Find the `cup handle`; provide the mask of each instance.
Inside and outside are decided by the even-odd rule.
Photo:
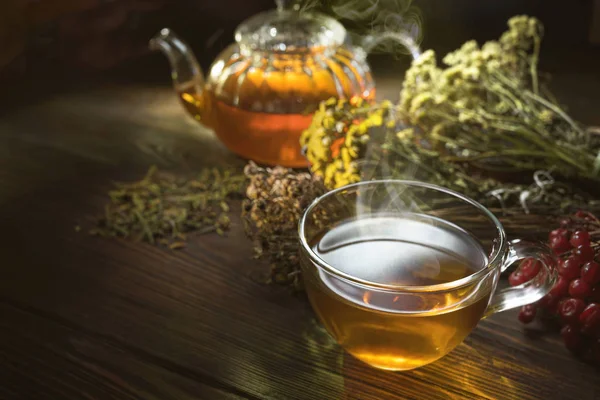
[[[518,240],[514,240],[509,243],[509,250],[508,255],[501,268],[502,273],[512,264],[517,261],[527,258],[533,258],[541,262],[542,267],[536,277],[530,281],[520,285],[504,289],[495,294],[485,313],[485,318],[495,313],[529,304],[539,300],[548,293],[555,283],[558,277],[557,268],[558,259],[549,247],[542,243],[537,243]]]

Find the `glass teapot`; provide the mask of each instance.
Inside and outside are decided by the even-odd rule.
[[[174,86],[185,108],[196,120],[213,129],[219,139],[232,151],[245,158],[269,165],[281,165],[289,167],[306,167],[308,162],[301,153],[299,136],[311,123],[312,113],[321,101],[334,97],[351,99],[357,97],[374,100],[375,86],[365,55],[377,40],[367,37],[362,47],[350,45],[346,37],[346,30],[337,20],[319,13],[300,12],[299,1],[276,0],[277,9],[255,15],[239,25],[235,33],[235,42],[224,49],[211,66],[206,78],[188,45],[167,28],[160,31],[150,42],[150,47],[165,53],[171,65]]]

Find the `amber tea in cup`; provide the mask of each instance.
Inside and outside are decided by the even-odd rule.
[[[348,186],[328,193],[315,201],[307,210],[300,224],[304,281],[311,304],[322,323],[339,344],[355,357],[377,368],[392,370],[406,370],[419,367],[439,359],[461,343],[483,317],[491,313],[533,302],[549,291],[555,278],[555,260],[551,252],[541,245],[527,244],[520,241],[507,242],[501,225],[489,211],[477,203],[457,193],[424,183],[401,181],[371,181]],[[495,293],[500,273],[515,261],[525,257],[537,257],[545,266],[532,283]]]

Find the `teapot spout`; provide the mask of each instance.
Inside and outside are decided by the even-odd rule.
[[[196,120],[201,120],[203,113],[203,101],[204,79],[202,70],[189,45],[172,32],[169,28],[163,28],[155,37],[151,39],[149,45],[151,50],[158,50],[165,54],[169,61],[171,68],[171,76],[174,87],[180,98],[183,102],[186,109]]]

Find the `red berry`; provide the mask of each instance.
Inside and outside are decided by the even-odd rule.
[[[600,304],[596,303],[589,303],[582,312],[580,316],[580,323],[584,323],[588,322],[588,318],[592,317],[592,315],[598,313],[600,317]]]
[[[578,256],[581,260],[583,262],[593,261],[595,253],[591,246],[587,245],[581,245],[576,248],[573,253],[574,255]]]
[[[580,268],[582,263],[580,258],[576,256],[571,256],[564,260],[560,260],[558,264],[558,271],[559,275],[569,280],[575,279],[580,276]]]
[[[589,297],[589,301],[591,302],[600,303],[600,285],[595,285],[597,286],[594,286],[591,293]]]
[[[581,279],[574,279],[569,285],[569,294],[573,297],[582,299],[590,295],[592,291],[592,287],[588,283]]]
[[[527,324],[533,321],[535,317],[536,313],[536,309],[535,305],[531,304],[522,307],[519,313],[518,318],[522,323]]]
[[[588,213],[582,210],[580,210],[576,212],[575,215],[578,218],[584,218],[588,216]]]
[[[600,335],[600,305],[596,303],[590,303],[584,310],[580,315],[579,320],[582,326],[582,332],[590,336],[594,337]]]
[[[566,323],[576,323],[578,320],[580,315],[584,310],[586,308],[586,304],[583,300],[574,298],[569,298],[562,301],[559,307],[559,313],[562,321]]]
[[[573,221],[569,218],[562,218],[560,222],[561,227],[564,227],[562,228],[569,226],[572,222]]]
[[[553,251],[557,254],[561,254],[571,249],[572,247],[567,238],[562,236],[556,236],[552,238],[551,237],[549,244]]]
[[[594,322],[597,320],[600,322],[600,304],[596,303],[590,303],[584,309],[579,316],[579,321],[583,324]]]
[[[538,307],[545,309],[548,309],[551,304],[554,300],[555,297],[552,294],[548,293],[540,299],[537,303]]]
[[[517,269],[510,274],[508,279],[509,281],[510,286],[517,286],[522,284],[526,282],[527,281],[524,276],[519,269]]]
[[[579,230],[574,232],[570,239],[570,242],[573,247],[584,246],[589,246],[590,244],[590,236],[588,232],[584,230]]]
[[[581,278],[589,284],[594,285],[600,282],[600,265],[593,261],[584,264],[581,270]]]
[[[525,281],[529,281],[532,279],[538,274],[541,267],[541,263],[537,260],[532,258],[527,258],[520,263],[519,269],[522,276]]]
[[[561,334],[563,341],[565,345],[570,351],[576,352],[581,349],[582,342],[582,338],[580,333],[576,327],[571,325],[565,325],[561,330]]]
[[[591,356],[592,360],[598,363],[600,363],[600,339],[595,341],[594,342],[592,346]]]
[[[594,338],[600,339],[600,324],[596,321],[595,323],[585,324],[582,326],[580,330],[582,334],[589,337]]]
[[[553,294],[550,294],[546,295],[548,298],[547,302],[548,302],[546,309],[553,315],[557,314],[560,300],[560,298],[552,295]]]
[[[562,236],[568,239],[570,234],[570,232],[568,229],[564,228],[559,228],[550,232],[549,236],[549,240],[550,240],[554,237]]]
[[[561,298],[567,295],[569,290],[569,286],[570,280],[560,275],[557,281],[552,288],[549,293],[550,294],[557,299],[557,301]]]

